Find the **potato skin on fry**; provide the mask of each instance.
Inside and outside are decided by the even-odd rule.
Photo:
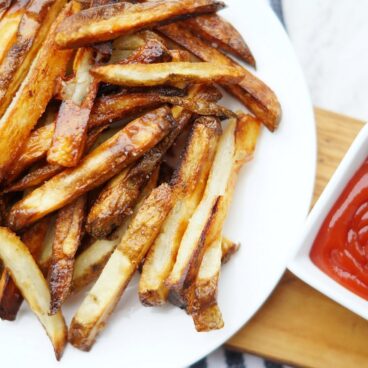
[[[97,78],[102,81],[114,84],[131,87],[149,86],[153,86],[165,84],[174,84],[179,82],[210,83],[234,84],[240,82],[245,74],[238,68],[232,66],[216,64],[209,62],[192,63],[190,62],[172,62],[167,63],[124,65],[108,65],[95,67],[91,69],[91,73]]]
[[[216,0],[161,0],[163,1],[148,2],[140,4],[119,3],[106,5],[84,10],[64,21],[59,28],[59,32],[57,38],[58,45],[63,48],[72,47],[79,47],[91,43],[105,41],[116,38],[121,35],[130,33],[166,22],[193,15],[214,12],[224,7],[224,3]]]
[[[0,257],[3,261],[6,267],[10,272],[12,278],[32,310],[36,315],[45,329],[53,345],[56,357],[59,361],[61,357],[67,341],[67,331],[64,319],[60,312],[53,316],[48,316],[48,311],[50,300],[50,295],[46,281],[28,249],[21,241],[18,237],[7,228],[0,227],[0,240],[1,244],[0,251]]]
[[[196,17],[194,17],[183,22],[192,30],[194,34],[199,35],[204,40],[209,42],[213,46],[217,45],[220,48],[238,57],[255,68],[256,64],[255,60],[248,46],[241,35],[232,24],[228,22],[217,14],[209,14]]]
[[[163,222],[172,205],[172,198],[170,186],[166,184],[163,184],[154,190],[144,202],[129,226],[120,243],[110,258],[96,283],[82,303],[72,321],[69,331],[69,340],[75,347],[86,351],[90,350],[98,334],[104,327],[109,316],[113,311],[130,280],[158,233]]]
[[[35,190],[13,206],[9,216],[9,226],[18,230],[36,221],[49,213],[61,208],[81,195],[105,182],[141,156],[165,136],[174,124],[170,109],[166,106],[146,114],[130,123],[84,158],[78,167],[65,170]]]

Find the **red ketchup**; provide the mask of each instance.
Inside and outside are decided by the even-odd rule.
[[[323,271],[332,278],[356,294],[367,300],[368,300],[368,158],[349,182],[325,219],[314,242],[310,255],[313,262]]]

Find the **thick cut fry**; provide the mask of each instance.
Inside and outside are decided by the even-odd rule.
[[[0,4],[0,20],[1,20],[8,9],[11,5],[12,4],[12,0],[2,0]]]
[[[165,84],[172,84],[180,82],[209,83],[235,84],[241,81],[245,74],[238,68],[226,65],[215,64],[210,62],[201,62],[197,63],[185,62],[172,62],[170,63],[162,63],[143,65],[144,64],[128,65],[118,65],[118,64],[102,66],[98,66],[91,69],[91,73],[97,78],[102,81],[114,84],[131,87],[149,86],[153,86]]]
[[[5,190],[6,193],[19,191],[23,191],[27,189],[33,188],[43,183],[57,174],[63,171],[65,168],[59,165],[55,165],[47,163],[32,170],[22,178],[18,181]],[[102,127],[95,128],[89,131],[87,139],[86,148],[87,152],[91,148],[99,136],[108,126],[100,126]]]
[[[56,19],[66,2],[66,0],[31,0],[27,7],[26,12],[23,16],[19,25],[15,41],[0,66],[0,115],[1,117],[11,102],[13,97],[24,79],[40,48],[50,31],[52,34],[51,27],[53,23],[60,23]],[[53,65],[57,59],[58,52],[56,55],[50,56],[49,65]],[[50,49],[45,53],[50,54],[54,52]],[[35,93],[39,92],[38,87]]]
[[[70,95],[62,103],[57,118],[51,147],[48,152],[47,159],[50,164],[57,164],[66,167],[73,167],[77,165],[81,158],[84,151],[87,138],[87,126],[92,107],[97,93],[98,86],[98,82],[91,76],[89,72],[95,61],[93,48],[83,48],[78,50],[75,58],[73,68],[75,77],[67,83]]]
[[[14,321],[23,300],[22,294],[13,281],[8,270],[4,268],[0,280],[0,318],[5,320]],[[22,235],[22,240],[26,245],[34,259],[38,260],[46,234],[49,223],[48,218],[44,218],[33,226]]]
[[[28,249],[18,237],[7,228],[0,228],[0,237],[1,241],[0,253],[0,257],[9,271],[13,280],[32,310],[36,315],[45,329],[53,345],[56,357],[59,360],[60,359],[67,341],[67,331],[64,319],[60,312],[53,316],[49,316],[48,312],[50,301],[50,295],[46,281]]]
[[[17,31],[21,20],[24,13],[25,13],[28,0],[21,1],[15,1],[12,5],[8,4],[9,8],[5,13],[3,18],[0,17],[0,37],[1,41],[0,48],[0,64],[2,63],[8,51],[16,40]]]
[[[202,197],[218,141],[221,130],[219,122],[213,118],[204,118],[196,120],[181,163],[174,176],[173,185],[174,206],[164,223],[160,233],[146,258],[143,268],[139,286],[139,296],[142,303],[148,306],[160,305],[166,302],[168,291],[164,283],[173,268],[178,249],[189,220]]]
[[[71,52],[57,50],[54,41],[55,30],[62,19],[71,13],[71,7],[67,6],[54,23],[45,41],[32,65],[28,74],[7,110],[0,120],[0,181],[2,181],[7,173],[12,162],[19,156],[22,145],[26,142],[31,131],[44,111],[53,94],[56,79],[63,74],[67,65]]]
[[[88,191],[93,189],[105,182],[141,156],[155,145],[166,135],[173,125],[173,120],[169,107],[162,107],[141,117],[130,123],[113,136],[98,147],[84,158],[78,167],[68,169],[57,175],[13,206],[10,212],[9,221],[10,226],[15,229],[20,229],[36,221],[49,213],[61,208]]]
[[[214,12],[224,7],[222,2],[214,0],[162,0],[140,4],[118,3],[84,10],[67,19],[61,24],[57,38],[57,42],[60,47],[77,47],[92,43],[110,40],[116,38],[120,35],[130,33],[166,22],[193,15]]]
[[[226,90],[237,98],[248,108],[266,125],[269,130],[274,131],[278,126],[281,115],[281,108],[277,98],[272,90],[260,80],[244,68],[240,67],[237,63],[216,49],[208,45],[193,35],[185,26],[176,23],[158,28],[163,34],[176,42],[191,52],[204,61],[241,68],[245,76],[239,84],[235,85],[223,85]]]
[[[72,281],[74,264],[74,257],[82,239],[85,214],[86,196],[82,196],[74,202],[60,210],[57,216],[56,223],[55,236],[53,244],[53,251],[51,263],[48,275],[48,279],[51,295],[50,314],[53,315],[59,311],[61,306],[69,295]]]
[[[77,292],[98,278],[109,258],[116,247],[119,243],[123,235],[126,231],[133,217],[134,218],[142,204],[156,186],[158,177],[159,170],[157,168],[152,174],[149,181],[140,194],[138,202],[131,215],[118,228],[109,239],[97,240],[93,243],[76,258],[73,276],[72,291]]]
[[[198,35],[203,39],[208,42],[214,47],[218,47],[238,57],[255,68],[255,60],[248,46],[245,42],[243,38],[233,25],[216,14],[209,14],[206,15],[195,17],[184,22],[192,31],[194,34]]]
[[[187,311],[192,314],[195,325],[198,331],[207,331],[222,328],[223,324],[220,319],[221,314],[217,306],[217,313],[209,313],[217,304],[217,289],[221,266],[221,261],[223,254],[221,247],[221,234],[223,225],[229,209],[239,171],[243,164],[250,159],[253,155],[259,131],[259,125],[257,121],[249,116],[244,115],[236,122],[230,122],[219,145],[217,155],[226,161],[216,160],[212,169],[208,185],[211,186],[211,180],[218,180],[218,176],[220,172],[220,166],[228,165],[231,168],[227,178],[226,189],[219,201],[217,211],[211,219],[211,223],[207,225],[204,255],[195,282],[189,286],[186,295]],[[232,151],[232,157],[224,157],[228,151]],[[213,239],[212,244],[207,242],[207,239]],[[215,164],[220,165],[217,169]]]
[[[120,243],[110,258],[97,281],[81,305],[72,321],[69,332],[69,340],[76,347],[83,350],[88,350],[92,347],[97,335],[103,328],[109,316],[113,311],[115,307],[122,295],[128,283],[157,235],[164,220],[172,205],[172,198],[170,186],[166,184],[163,184],[154,190],[144,202],[138,212],[130,224]]]
[[[181,306],[188,307],[186,292],[192,285],[197,275],[206,248],[221,236],[221,231],[236,179],[240,166],[248,159],[252,157],[259,128],[258,122],[249,116],[244,116],[239,120],[238,125],[234,119],[228,125],[219,143],[203,197],[190,220],[188,226],[182,239],[174,267],[166,282],[166,284],[170,291],[170,300]]]

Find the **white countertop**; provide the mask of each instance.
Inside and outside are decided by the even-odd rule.
[[[287,29],[305,74],[314,105],[368,121],[368,0],[283,0],[284,17]]]

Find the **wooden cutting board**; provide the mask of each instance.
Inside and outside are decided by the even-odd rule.
[[[330,300],[295,277],[287,271],[270,298],[252,320],[227,343],[228,347],[251,353],[277,361],[303,367],[331,367],[335,368],[368,367],[368,322]],[[313,204],[319,196],[352,142],[362,126],[362,122],[320,109],[316,109],[317,130],[318,138],[318,164],[315,193]]]

